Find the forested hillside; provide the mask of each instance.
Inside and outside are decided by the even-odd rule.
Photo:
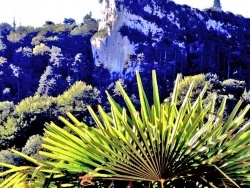
[[[94,111],[99,103],[106,109],[111,108],[107,103],[105,90],[123,105],[115,83],[118,79],[126,89],[135,106],[139,106],[135,77],[135,70],[139,71],[145,85],[149,85],[151,72],[154,68],[157,72],[160,96],[162,101],[167,98],[172,90],[177,73],[182,73],[180,92],[181,96],[179,100],[182,101],[191,81],[195,81],[195,91],[193,95],[197,96],[203,86],[208,85],[207,101],[212,94],[219,96],[217,102],[221,102],[224,95],[228,96],[228,105],[226,111],[230,112],[239,99],[244,100],[244,105],[250,102],[250,77],[248,73],[250,69],[250,20],[238,15],[234,15],[229,12],[219,12],[213,9],[209,9],[202,11],[186,6],[177,5],[173,2],[147,0],[143,1],[122,1],[107,0],[101,1],[105,10],[101,21],[94,20],[90,14],[84,16],[81,24],[76,24],[73,18],[67,18],[61,23],[46,22],[43,26],[36,28],[29,26],[12,26],[6,23],[0,24],[0,150],[0,161],[8,161],[19,164],[20,160],[4,149],[13,147],[28,154],[36,155],[41,140],[39,135],[43,134],[45,122],[52,121],[62,126],[57,119],[58,116],[70,112],[80,120],[93,126],[93,121],[87,111],[87,105],[92,105]],[[151,100],[151,86],[147,86],[145,91]]]
[[[28,26],[21,26],[14,28],[4,22],[0,26],[0,80],[0,100],[3,101],[7,100],[15,102],[15,103],[27,97],[36,95],[55,96],[62,93],[76,81],[83,80],[88,83],[92,82],[94,68],[90,43],[90,39],[97,30],[99,24],[90,15],[86,15],[83,19],[83,23],[78,26],[72,18],[66,18],[62,24],[55,24],[49,21],[46,22],[42,27],[36,28]]]

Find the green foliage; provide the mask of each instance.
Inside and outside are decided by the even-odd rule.
[[[26,35],[28,35],[28,34],[37,32],[38,30],[31,26],[20,26],[16,28],[16,32],[18,33],[22,33]]]
[[[24,147],[22,149],[22,153],[26,154],[26,155],[30,156],[35,159],[40,160],[41,160],[41,156],[38,153],[41,148],[42,140],[42,136],[40,135],[34,135],[30,137],[29,138],[26,143]]]
[[[96,20],[92,18],[91,19],[91,14],[87,14],[83,19],[83,23],[79,26],[75,27],[74,28],[71,32],[70,34],[73,35],[90,35],[95,33],[98,29],[98,24]]]
[[[0,66],[1,66],[5,63],[7,63],[7,59],[1,56],[0,57]]]
[[[50,48],[43,43],[40,43],[34,47],[33,50],[33,54],[36,55],[44,55],[45,53],[49,53],[50,52]]]
[[[29,97],[21,101],[16,107],[14,111],[14,114],[21,116],[26,113],[32,114],[36,114],[41,112],[42,111],[48,111],[52,102],[54,99],[51,97],[43,96],[39,96],[37,95],[33,97]]]
[[[73,109],[75,105],[74,103],[80,102],[82,106],[80,107],[81,106],[77,107],[82,109],[80,110],[87,109],[86,105],[92,105],[93,102],[100,102],[100,93],[97,89],[92,87],[91,85],[87,85],[87,84],[81,81],[79,81],[72,85],[70,89],[64,92],[64,94],[57,97],[57,102],[58,106],[72,106]]]
[[[39,45],[41,43],[45,43],[49,41],[57,41],[58,39],[58,38],[57,34],[62,33],[70,33],[74,26],[73,25],[65,24],[46,24],[39,28],[37,28],[37,35],[32,38],[32,40],[31,44],[35,46]]]
[[[4,102],[0,102],[0,122],[5,120],[10,114],[13,110],[14,108],[14,104],[13,102],[5,101]]]
[[[207,83],[205,79],[205,75],[203,74],[200,74],[192,76],[187,76],[180,80],[179,87],[179,91],[180,93],[178,94],[182,95],[186,95],[187,92],[190,87],[191,84],[193,84],[195,89],[194,93],[200,93],[200,92],[204,87],[206,84]]]
[[[88,34],[88,29],[86,27],[82,26],[78,26],[74,28],[70,33],[70,35],[84,35]]]
[[[44,188],[48,188],[48,186],[46,186],[46,179],[50,179],[50,175],[53,171],[54,174],[57,171],[53,170],[43,170],[43,165],[37,160],[17,151],[12,149],[11,151],[16,155],[20,157],[22,157],[36,165],[38,167],[26,166],[21,166],[9,164],[4,162],[0,162],[0,167],[7,169],[0,172],[0,177],[4,177],[6,178],[2,180],[2,182],[0,178],[0,187],[8,188],[12,188],[16,187],[19,188],[23,188],[30,187],[39,188],[43,187]],[[50,187],[51,188],[57,188],[57,186],[52,183],[51,182]],[[45,180],[45,183],[44,181],[40,180]],[[10,176],[5,176],[8,175]]]
[[[87,107],[88,105],[93,106],[95,106],[101,103],[100,92],[100,91],[90,85],[88,85],[83,82],[79,81],[72,85],[70,89],[64,92],[64,94],[57,97],[56,100],[56,105],[59,112],[59,114],[63,114],[66,112],[73,112],[77,117],[81,117],[82,118],[88,115],[86,112],[87,112]]]
[[[70,32],[71,30],[71,26],[67,24],[46,24],[41,27],[41,31],[46,33],[47,32],[55,33],[66,32]]]
[[[95,33],[93,37],[96,38],[101,38],[105,37],[108,33],[108,28],[103,28],[105,29],[97,30],[99,31]]]
[[[12,28],[13,27],[9,24],[5,22],[4,23],[0,23],[0,33],[5,32],[9,32]]]
[[[33,37],[31,43],[33,46],[36,46],[40,44],[44,37],[43,33],[40,33],[40,32],[36,35],[38,36]]]
[[[76,23],[74,19],[72,18],[64,18],[63,24],[64,22],[64,24],[73,25],[74,24],[75,26]]]
[[[86,24],[81,25],[74,28],[70,33],[72,35],[88,35],[93,33],[97,31],[98,27],[99,26],[95,23],[97,22],[92,21],[94,22],[89,22]]]
[[[8,34],[7,38],[10,42],[15,43],[19,42],[26,37],[27,33],[23,32],[25,33],[22,32],[18,33],[20,32],[11,31],[9,35]]]
[[[1,38],[0,39],[0,51],[5,50],[7,47],[3,42]],[[2,64],[1,61],[0,59],[0,64]],[[1,55],[1,57],[2,57],[2,56]]]
[[[187,76],[181,79],[180,78],[180,82],[178,86],[178,93],[179,91],[178,98],[178,104],[181,104],[183,101],[189,89],[191,84],[193,84],[194,89],[190,97],[192,100],[196,100],[196,99],[199,95],[203,88],[206,87],[208,91],[210,91],[212,87],[210,81],[206,81],[206,76],[203,74],[199,74],[197,75],[191,76]],[[211,98],[211,97],[212,96],[208,97]],[[206,93],[209,94],[211,93]]]
[[[36,46],[40,44],[41,43],[42,43],[46,41],[46,37],[45,36],[46,32],[44,31],[40,31],[36,36],[32,38],[31,44],[34,46]]]
[[[2,102],[0,106],[1,119],[0,126],[0,148],[5,149],[11,147],[15,144],[18,148],[23,147],[29,137],[30,136],[36,134],[42,134],[45,121],[53,121],[57,122],[57,116],[66,114],[64,112],[70,112],[74,113],[77,117],[81,119],[86,118],[87,114],[87,105],[93,105],[95,106],[101,102],[100,96],[100,92],[95,88],[83,82],[77,82],[61,95],[57,97],[52,97],[36,95],[32,97],[29,97],[23,100],[18,104],[14,106],[14,104],[10,102]]]
[[[8,33],[7,37],[8,41],[13,42],[11,43],[16,43],[20,42],[27,36],[33,34],[31,33],[35,33],[39,31],[38,30],[31,26],[20,26],[15,29],[10,26],[10,25],[6,23],[2,23],[1,25],[0,23],[0,33],[5,31],[6,32]]]
[[[245,89],[242,95],[242,99],[248,103],[249,105],[250,103],[250,91],[248,91]]]
[[[241,81],[233,79],[226,79],[228,80],[224,80],[222,83],[222,85],[226,94],[237,95],[239,95],[240,96],[243,92],[245,88],[246,84],[245,81]]]
[[[120,187],[119,182],[127,181],[127,186],[134,186],[138,183],[147,187],[197,187],[250,187],[250,172],[249,168],[250,156],[250,146],[249,131],[250,121],[243,121],[250,107],[241,108],[242,101],[238,102],[227,119],[223,120],[227,97],[223,99],[218,110],[215,110],[215,96],[208,104],[204,104],[203,98],[206,92],[206,87],[200,87],[200,92],[196,98],[191,97],[195,85],[195,81],[191,83],[181,104],[178,104],[179,92],[188,81],[180,81],[180,76],[177,77],[170,101],[160,102],[155,71],[152,75],[153,105],[150,105],[142,85],[141,77],[137,74],[138,89],[141,109],[137,110],[120,83],[117,81],[117,87],[127,107],[120,106],[108,93],[108,100],[111,106],[111,113],[106,113],[102,107],[98,106],[98,114],[89,106],[89,110],[96,123],[96,127],[90,127],[76,119],[71,113],[67,113],[69,120],[59,117],[69,130],[61,128],[53,123],[47,124],[42,146],[43,150],[38,153],[50,159],[40,162],[14,150],[13,152],[33,162],[38,166],[39,170],[33,169],[36,173],[40,173],[39,181],[36,174],[29,179],[32,167],[20,167],[8,166],[13,170],[0,173],[0,178],[8,174],[14,176],[19,173],[26,178],[17,177],[13,180],[7,179],[1,185],[20,183],[27,184],[34,180],[41,185],[44,181],[47,188],[59,183],[61,187],[68,185],[70,187],[84,186],[96,184],[103,180],[113,180],[113,187]],[[46,172],[52,173],[47,179],[42,175]],[[7,163],[0,163],[3,167],[8,167]]]
[[[23,160],[23,158],[16,154],[8,150],[1,150],[0,153],[0,162],[5,163],[11,164],[14,165],[20,165],[22,160]]]
[[[18,119],[17,119],[13,117],[8,117],[6,121],[2,121],[0,127],[0,149],[8,149],[6,148],[10,147],[10,140],[13,140],[15,136],[14,132],[15,133],[18,127]]]

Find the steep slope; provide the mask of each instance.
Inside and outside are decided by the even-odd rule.
[[[231,78],[242,79],[246,80],[249,86],[250,77],[246,75],[250,67],[250,48],[249,44],[250,38],[250,20],[238,15],[236,16],[229,12],[219,12],[209,9],[203,11],[186,6],[178,5],[171,1],[161,0],[146,0],[140,1],[118,0],[102,0],[102,6],[103,18],[99,26],[99,31],[91,39],[92,48],[94,59],[96,64],[104,64],[110,71],[125,76],[130,74],[131,70],[138,69],[150,72],[151,69],[156,69],[164,75],[165,73],[165,79],[173,79],[178,71],[184,74],[196,74],[202,72],[210,72],[217,73],[222,79]]]
[[[97,30],[99,24],[90,15],[86,15],[83,20],[83,23],[78,25],[74,23],[55,24],[48,21],[44,26],[38,28],[34,28],[30,26],[21,26],[14,28],[5,23],[0,24],[0,101],[13,101],[16,103],[27,97],[36,95],[56,96],[63,93],[68,88],[76,81],[83,80],[88,84],[92,83],[92,77],[94,69],[90,39]]]

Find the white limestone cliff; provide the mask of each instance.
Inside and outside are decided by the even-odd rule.
[[[96,64],[102,64],[112,72],[116,72],[121,73],[123,69],[124,65],[129,59],[130,55],[134,54],[137,44],[132,43],[127,36],[122,36],[119,31],[122,26],[127,26],[130,28],[135,29],[142,32],[146,35],[150,32],[153,36],[157,36],[156,41],[160,40],[160,37],[163,32],[162,28],[158,28],[156,24],[149,22],[145,20],[139,15],[131,14],[129,10],[127,10],[125,6],[123,6],[122,0],[119,0],[120,4],[119,11],[118,10],[118,0],[103,0],[102,5],[102,19],[99,25],[98,32],[91,38],[92,49],[94,60]],[[152,5],[145,6],[144,11],[146,12],[150,12],[161,18],[164,14],[161,12],[159,6],[158,8],[154,2]]]

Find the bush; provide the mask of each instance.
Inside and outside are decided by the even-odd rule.
[[[87,112],[87,105],[95,106],[101,103],[100,92],[95,88],[83,82],[77,82],[61,95],[57,97],[53,97],[43,96],[36,95],[32,97],[29,97],[23,100],[19,104],[15,105],[11,102],[0,102],[0,115],[1,119],[0,130],[0,149],[6,149],[15,145],[17,148],[21,149],[27,141],[29,137],[35,134],[43,134],[44,123],[47,121],[51,121],[58,122],[57,116],[66,114],[64,112],[71,112],[75,114],[77,118],[89,120],[87,122],[91,122],[92,120]]]
[[[11,31],[9,35],[8,34],[7,38],[10,42],[15,43],[19,42],[26,37],[26,33],[20,33],[12,31]]]
[[[13,165],[17,165],[17,166],[21,164],[23,160],[24,159],[20,156],[8,150],[1,150],[0,153],[0,162],[5,163],[11,164]]]
[[[13,110],[14,108],[14,104],[13,102],[5,101],[4,102],[0,102],[0,122],[3,122],[10,114]]]
[[[217,74],[209,73],[207,73],[205,76],[205,80],[211,83],[211,84],[214,90],[215,89],[220,89],[221,87],[221,80],[220,82],[219,78]]]
[[[87,106],[95,106],[101,103],[100,92],[100,91],[90,85],[88,85],[83,82],[79,81],[72,85],[70,89],[66,91],[61,95],[56,98],[56,105],[59,112],[59,114],[65,114],[65,112],[71,112],[75,114],[77,118],[87,118],[86,116],[88,115],[87,110]]]
[[[244,91],[246,85],[245,81],[241,81],[233,79],[227,79],[222,82],[222,84],[224,91],[226,94],[230,94],[236,96],[241,96]]]
[[[250,91],[248,91],[245,89],[242,95],[242,99],[245,101],[246,101],[247,104],[250,104]]]
[[[181,104],[183,101],[189,88],[190,88],[191,83],[193,84],[194,88],[193,93],[192,91],[191,97],[194,101],[206,85],[208,91],[210,91],[212,87],[211,83],[208,81],[206,81],[206,78],[204,74],[199,74],[197,75],[191,76],[187,76],[180,80],[180,82],[178,86],[178,93],[179,91],[178,100],[178,104]],[[209,94],[211,93],[206,93]]]
[[[41,147],[42,141],[42,136],[40,135],[34,135],[30,137],[29,138],[26,143],[24,147],[22,149],[22,153],[23,153],[34,158],[34,159],[41,160],[41,157],[38,152],[41,150],[42,146]]]
[[[43,43],[39,43],[41,44],[35,46],[33,49],[33,54],[36,55],[44,55],[45,53],[49,53],[50,52],[50,48]]]

